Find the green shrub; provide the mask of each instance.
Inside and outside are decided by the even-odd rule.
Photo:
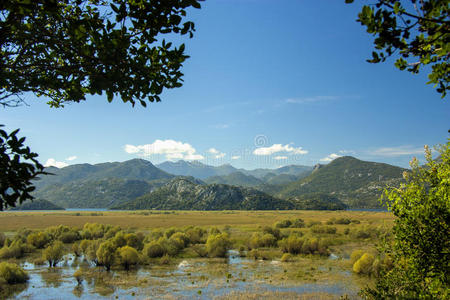
[[[150,258],[161,257],[166,254],[165,250],[162,245],[158,242],[156,241],[152,241],[144,246],[143,253],[145,255]]]
[[[72,243],[76,241],[80,240],[81,237],[78,231],[70,230],[71,231],[64,232],[59,236],[59,240],[63,242],[64,243]]]
[[[210,257],[225,257],[227,253],[231,246],[231,243],[227,234],[223,233],[225,234],[210,235],[207,240],[206,245],[206,249]]]
[[[24,243],[20,240],[14,240],[8,247],[7,242],[0,250],[0,258],[3,259],[16,258],[22,258],[25,252],[25,247]]]
[[[275,236],[269,233],[267,233],[262,236],[260,242],[261,240],[261,247],[274,247],[276,244],[277,240]]]
[[[105,232],[109,230],[112,226],[106,227],[104,226],[106,225],[95,223],[86,223],[83,227],[83,229],[81,234],[84,239],[98,239],[102,238],[105,234]]]
[[[303,219],[298,218],[293,220],[292,219],[292,223],[290,227],[293,228],[301,228],[305,227],[305,223]]]
[[[98,266],[99,264],[97,256],[97,251],[101,243],[101,241],[99,240],[93,240],[92,242],[91,240],[86,249],[85,255],[87,259],[91,261],[96,265]]]
[[[307,223],[307,227],[311,227],[317,225],[322,225],[322,222],[318,221],[310,221]]]
[[[143,240],[140,238],[139,238],[137,234],[133,233],[129,233],[127,234],[126,234],[124,238],[125,238],[126,244],[127,245],[134,248],[138,250],[142,250],[143,246]]]
[[[362,250],[355,250],[351,253],[350,258],[350,260],[352,265],[358,260],[359,260],[364,253],[364,251]]]
[[[352,221],[350,219],[346,218],[341,218],[337,219],[334,223],[335,224],[347,225],[351,223]]]
[[[372,270],[372,266],[374,262],[374,257],[373,255],[368,253],[364,253],[353,265],[353,271],[358,274],[370,274]]]
[[[279,245],[282,251],[282,252],[287,253],[296,254],[300,253],[303,245],[303,239],[295,235],[291,234],[290,236],[279,241]]]
[[[190,242],[190,240],[188,236],[185,233],[181,232],[175,232],[170,238],[170,239],[177,240],[182,242],[182,249],[186,247],[187,247]]]
[[[164,255],[160,258],[159,262],[161,265],[165,265],[170,263],[170,256],[166,254]]]
[[[132,247],[128,246],[120,247],[117,251],[118,258],[120,263],[124,268],[125,270],[129,270],[130,266],[138,264],[139,260],[139,255],[136,249]]]
[[[284,253],[281,258],[281,262],[288,262],[292,261],[293,257],[292,254],[288,253]]]
[[[326,221],[326,225],[331,225],[335,224],[336,220],[336,217],[335,219],[334,217]]]
[[[88,245],[92,242],[89,240],[85,240],[87,239],[80,241],[79,248],[80,252],[86,256],[87,254],[87,248],[90,246]]]
[[[75,243],[71,246],[73,247],[71,248],[74,255],[77,257],[81,256],[82,252],[81,254],[80,244],[79,243]]]
[[[3,278],[8,284],[25,283],[29,278],[28,274],[19,265],[12,263],[5,262],[1,262],[0,265],[0,278]]]
[[[292,221],[287,219],[286,220],[282,220],[277,222],[274,224],[276,228],[288,228],[292,225]]]
[[[194,227],[186,230],[186,232],[185,232],[189,239],[192,244],[204,243],[206,240],[205,241],[206,230],[203,229],[199,227]]]
[[[50,241],[50,237],[47,233],[43,232],[36,232],[29,234],[27,238],[27,243],[32,245],[37,248],[40,249],[44,248]]]
[[[116,248],[119,248],[124,246],[127,245],[127,242],[125,238],[125,233],[121,231],[120,231],[118,232],[117,232],[112,240],[112,241],[115,245]]]
[[[104,236],[105,239],[109,239],[113,238],[116,234],[118,232],[121,230],[119,226],[112,226],[108,228],[105,233]]]
[[[216,227],[211,227],[208,234],[211,235],[217,235],[223,233]]]
[[[313,225],[310,229],[312,233],[321,234],[334,234],[337,232],[337,228],[332,226],[317,225]]]
[[[352,237],[356,239],[366,239],[377,236],[377,232],[375,228],[366,226],[362,228],[360,228],[352,232]]]
[[[98,264],[104,266],[107,271],[110,271],[111,266],[114,264],[115,259],[115,255],[116,249],[115,244],[111,241],[105,241],[99,245],[97,252],[96,250],[96,255]]]
[[[167,239],[168,239],[174,234],[177,232],[180,232],[180,229],[174,227],[170,227],[172,228],[167,229],[164,234]]]
[[[62,258],[64,253],[63,254],[64,248],[62,242],[58,241],[55,241],[52,245],[48,246],[43,252],[43,259],[49,262],[49,267],[55,267],[57,264]]]
[[[269,234],[273,235],[276,239],[277,240],[281,239],[282,235],[280,230],[279,228],[275,228],[268,226],[264,226],[262,230],[264,234]]]

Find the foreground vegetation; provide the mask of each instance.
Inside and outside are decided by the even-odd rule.
[[[32,262],[36,265],[47,265],[49,269],[61,267],[61,261],[66,260],[65,255],[69,254],[88,263],[88,267],[80,268],[74,275],[74,282],[80,283],[92,276],[92,268],[102,268],[105,273],[136,269],[140,267],[171,264],[181,259],[206,259],[211,260],[227,256],[230,249],[236,249],[240,255],[251,259],[277,261],[292,267],[285,267],[285,272],[275,276],[270,280],[282,282],[290,280],[294,283],[313,281],[332,281],[330,259],[330,254],[340,258],[338,264],[342,271],[350,271],[360,275],[362,284],[369,284],[382,270],[390,267],[388,259],[376,251],[375,245],[381,236],[389,236],[393,216],[382,212],[353,212],[349,211],[329,212],[292,211],[288,212],[164,212],[140,211],[136,212],[56,212],[49,213],[37,212],[5,212],[0,215],[0,224],[6,224],[12,217],[17,218],[24,216],[23,221],[9,227],[8,231],[0,235],[0,261],[9,263],[8,268],[13,269],[16,275],[6,275],[0,265],[0,274],[2,290],[5,294],[11,285],[26,280],[27,274],[18,266],[24,261]],[[32,230],[36,216],[42,220],[49,219],[55,222],[53,226]],[[57,225],[61,217],[65,217],[66,225]],[[129,221],[129,226],[117,226],[123,220]],[[325,272],[315,268],[321,265],[331,271]],[[74,225],[75,221],[91,220],[79,225]]]

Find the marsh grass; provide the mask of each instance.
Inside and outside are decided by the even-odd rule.
[[[276,222],[285,219],[292,219],[301,218],[307,223],[311,221],[325,222],[333,218],[338,219],[342,218],[357,219],[364,225],[371,224],[375,226],[385,224],[391,226],[394,218],[390,213],[384,212],[335,211],[253,211],[233,211],[232,213],[225,211],[179,211],[175,212],[153,211],[147,215],[140,211],[102,211],[101,215],[93,216],[85,212],[79,212],[80,215],[73,211],[65,212],[1,212],[0,217],[0,227],[2,231],[15,231],[21,228],[28,228],[41,229],[52,226],[59,225],[82,227],[86,223],[96,223],[117,225],[123,228],[136,228],[143,229],[156,228],[181,227],[190,225],[197,226],[223,226],[228,225],[232,228],[238,226],[240,231],[254,231],[256,226],[272,225]],[[359,226],[353,223],[349,225],[337,224],[338,232],[343,231],[345,226]]]

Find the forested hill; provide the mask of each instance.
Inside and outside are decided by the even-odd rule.
[[[252,187],[259,185],[264,183],[264,181],[253,176],[249,175],[245,175],[244,173],[240,172],[235,172],[228,175],[218,176],[213,176],[206,179],[205,180],[206,183],[213,184],[213,183],[220,184],[225,184],[237,186]]]
[[[36,199],[32,201],[28,200],[26,201],[20,205],[16,207],[11,208],[10,210],[63,210],[65,209],[61,207],[54,204],[53,203],[43,199]]]
[[[292,202],[274,197],[254,189],[220,184],[201,185],[185,178],[175,178],[165,185],[157,189],[152,192],[127,203],[114,207],[117,209],[169,209],[192,210],[276,210],[293,209],[295,206]]]
[[[133,159],[123,162],[116,162],[96,164],[95,165],[87,164],[77,164],[68,166],[60,169],[53,167],[46,168],[46,172],[52,173],[54,175],[44,175],[40,176],[40,179],[35,181],[36,187],[39,189],[45,186],[56,184],[72,183],[78,180],[102,180],[108,178],[115,178],[133,180],[141,180],[148,181],[160,179],[166,179],[173,178],[174,176],[163,171],[153,165],[150,161],[141,159]]]
[[[382,163],[370,162],[360,160],[349,156],[338,158],[327,165],[322,166],[318,168],[307,177],[294,182],[290,183],[276,193],[277,196],[284,198],[290,198],[313,193],[323,193],[335,195],[350,207],[354,208],[373,207],[379,206],[378,199],[383,189],[387,185],[397,185],[401,180],[402,174],[406,169]]]

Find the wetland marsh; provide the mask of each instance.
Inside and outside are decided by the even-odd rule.
[[[16,263],[28,273],[27,283],[15,284],[0,283],[3,297],[22,299],[183,299],[187,298],[202,299],[335,299],[341,296],[358,299],[358,290],[373,283],[374,272],[357,274],[353,270],[354,260],[351,256],[356,250],[377,255],[375,246],[380,236],[389,232],[393,219],[389,213],[344,211],[336,212],[312,211],[266,212],[190,212],[178,211],[160,212],[150,211],[128,212],[5,212],[0,214],[0,225],[4,235],[3,247],[0,251],[1,262]],[[61,241],[61,255],[54,267],[50,267],[45,256],[47,249]],[[124,264],[125,255],[120,252],[132,247],[136,257],[128,265]],[[101,244],[113,244],[109,261],[102,256]],[[13,247],[22,248],[16,256],[11,254]],[[35,221],[42,219],[40,226]],[[105,270],[110,264],[110,271]]]

